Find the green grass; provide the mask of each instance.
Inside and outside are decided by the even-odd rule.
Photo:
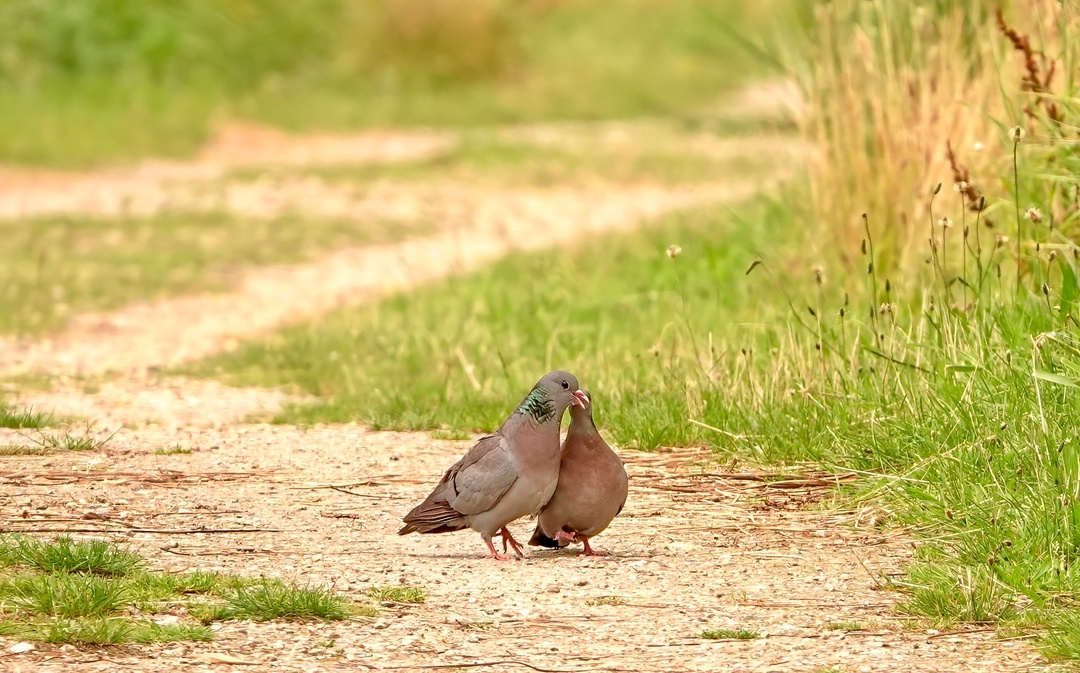
[[[107,444],[115,433],[104,438],[100,438],[92,433],[92,426],[88,425],[86,429],[80,433],[62,432],[58,434],[39,433],[37,440],[38,444],[46,451],[73,451],[77,452],[95,450]]]
[[[213,619],[238,619],[260,621],[280,619],[293,621],[318,619],[326,621],[347,619],[361,609],[352,607],[346,599],[331,591],[315,587],[300,587],[273,580],[262,580],[249,583],[239,583],[224,593],[225,604],[212,606],[207,616]],[[362,614],[370,614],[369,610]]]
[[[69,537],[60,537],[49,542],[33,538],[9,535],[0,537],[0,564],[10,566],[21,566],[49,573],[86,573],[102,576],[126,576],[142,569],[143,561],[139,555],[102,540],[75,540]]]
[[[195,642],[213,640],[213,632],[209,627],[197,624],[158,625],[152,622],[135,621],[122,617],[97,617],[77,619],[58,619],[43,621],[30,621],[9,619],[0,621],[0,634],[24,640],[61,644],[68,643],[83,645],[118,645],[126,643],[161,643],[182,641]]]
[[[36,429],[48,426],[53,420],[51,415],[33,409],[33,407],[21,408],[9,404],[0,399],[0,428],[9,428],[16,429],[29,428]]]
[[[238,272],[249,266],[302,261],[317,252],[344,246],[394,240],[428,230],[423,223],[358,222],[349,220],[286,215],[269,219],[246,218],[218,212],[204,213],[163,212],[152,216],[87,217],[83,216],[54,216],[0,221],[0,287],[0,334],[33,335],[59,328],[75,312],[116,308],[136,300],[153,299],[182,293],[228,289],[238,278]]]
[[[426,592],[422,589],[417,587],[401,586],[372,586],[366,592],[374,601],[386,601],[400,603],[410,603],[417,604],[424,603],[426,599]]]
[[[0,444],[0,457],[27,456],[42,456],[52,452],[48,449],[39,445],[33,445],[8,443],[6,444]]]
[[[53,572],[45,575],[18,576],[4,580],[0,593],[15,610],[35,616],[70,618],[113,615],[128,603],[127,586],[123,583],[89,574],[68,575]]]
[[[826,629],[831,630],[854,631],[864,630],[868,627],[861,622],[857,621],[837,621],[833,622],[828,622],[825,626]]]
[[[207,624],[217,619],[286,620],[311,619],[334,620],[374,614],[372,607],[352,604],[335,593],[318,588],[300,587],[275,580],[241,578],[206,572],[167,574],[147,569],[144,558],[104,540],[78,541],[63,537],[48,541],[16,535],[0,535],[0,605],[3,609],[0,635],[48,643],[108,644],[211,640],[213,635]],[[173,613],[182,608],[191,617],[204,623],[155,624],[151,619],[131,617],[133,609],[147,614]]]
[[[92,0],[73,7],[61,0],[13,0],[0,7],[0,24],[8,38],[0,72],[0,162],[40,163],[67,166],[191,152],[221,119],[245,119],[301,130],[397,125],[468,125],[560,119],[587,119],[682,113],[709,103],[762,68],[732,34],[766,33],[787,4],[779,2],[750,7],[738,2],[573,0],[557,3],[519,3],[502,0],[476,5],[465,13],[448,0],[418,4],[404,1],[280,0],[252,3],[150,0],[131,4]]]
[[[725,629],[707,630],[701,633],[700,638],[710,640],[722,640],[726,639],[745,640],[751,640],[759,637],[758,632],[747,629],[740,628],[738,629]]]
[[[159,447],[154,450],[154,455],[188,455],[192,453],[191,448],[186,448],[178,444],[174,444],[166,447]]]
[[[597,416],[619,443],[645,448],[713,439],[711,433],[686,422],[694,396],[723,394],[710,384],[682,394],[688,367],[695,374],[699,365],[686,355],[696,346],[704,364],[722,352],[706,353],[715,315],[753,315],[754,297],[728,289],[745,285],[743,273],[774,214],[761,204],[747,208],[745,218],[705,209],[670,216],[638,237],[584,240],[578,251],[512,256],[482,272],[371,305],[336,312],[317,324],[295,327],[194,366],[193,373],[219,376],[239,385],[286,386],[324,398],[316,403],[289,406],[276,420],[301,423],[357,420],[390,428],[480,430],[495,428],[541,373],[560,365],[572,371],[598,395]],[[664,252],[675,241],[683,247],[683,255],[671,260]],[[478,387],[464,371],[464,363],[472,364]],[[752,341],[756,327],[744,331]]]

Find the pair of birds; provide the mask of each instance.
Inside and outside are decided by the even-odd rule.
[[[537,527],[528,544],[557,549],[577,540],[584,544],[584,555],[603,555],[591,547],[589,539],[603,531],[624,506],[629,482],[622,462],[600,436],[592,419],[591,400],[574,375],[558,369],[542,377],[496,432],[479,440],[459,461],[449,468],[428,497],[406,515],[399,534],[453,532],[467,527],[479,532],[488,550],[488,557],[505,561],[508,544],[519,558],[523,556],[522,548],[509,531],[506,525],[522,516],[537,514]],[[560,447],[561,419],[568,407],[572,418],[565,440]],[[491,539],[497,534],[502,538],[503,553],[497,552]]]

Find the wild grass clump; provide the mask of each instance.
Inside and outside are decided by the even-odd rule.
[[[849,250],[863,236],[857,218],[860,212],[874,213],[875,234],[882,246],[881,270],[913,271],[922,262],[928,204],[924,196],[939,181],[965,184],[966,204],[950,205],[952,221],[960,221],[959,209],[975,209],[981,194],[993,192],[1000,184],[990,176],[1008,160],[1010,151],[998,141],[998,132],[1024,122],[1027,111],[1039,116],[1065,109],[1070,77],[1078,62],[1075,36],[1077,16],[1075,6],[1040,0],[1001,14],[1000,3],[959,1],[898,3],[847,0],[814,6],[804,40],[795,44],[787,63],[801,85],[807,104],[800,122],[804,137],[815,149],[809,174],[811,221],[824,242]],[[1029,35],[1039,43],[1025,53],[1020,46]],[[985,178],[973,181],[969,170]],[[993,227],[997,216],[983,223]]]
[[[424,603],[426,599],[426,592],[420,588],[401,585],[403,586],[371,586],[367,591],[368,595],[374,600],[401,603],[411,603],[415,604]]]
[[[51,541],[8,534],[0,537],[0,566],[7,570],[0,578],[0,604],[5,608],[0,624],[0,635],[42,642],[108,645],[112,644],[211,640],[212,632],[206,624],[217,619],[341,619],[374,612],[365,606],[353,606],[343,598],[327,590],[298,587],[275,580],[251,580],[201,571],[171,575],[147,569],[143,557],[103,540],[75,540],[63,537]],[[130,616],[138,612],[150,614],[175,614],[177,610],[205,623],[180,622],[167,624]]]
[[[273,580],[266,580],[240,584],[224,595],[226,602],[224,609],[214,615],[218,619],[244,619],[258,621],[265,621],[277,619],[292,620],[302,620],[317,619],[326,621],[347,619],[352,613],[348,601],[333,591],[315,587],[300,587]]]
[[[39,570],[48,573],[85,573],[102,576],[127,576],[142,569],[144,561],[140,555],[104,540],[78,540],[63,536],[50,541],[17,535],[0,535],[0,565],[16,566]]]
[[[21,408],[6,402],[0,397],[0,428],[9,428],[13,429],[30,428],[38,429],[47,426],[52,420],[51,415],[36,410],[32,407]]]

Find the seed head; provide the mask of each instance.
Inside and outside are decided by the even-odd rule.
[[[951,219],[946,216],[944,216],[938,220],[938,224],[944,228],[950,228],[952,225]]]
[[[666,253],[672,260],[681,254],[682,250],[681,245],[673,244],[667,247]]]
[[[955,191],[961,193],[965,192],[969,186],[967,182],[962,180],[955,183],[954,188]]]
[[[814,275],[816,284],[820,286],[823,284],[824,276],[824,270],[820,267],[815,267],[813,270]]]
[[[1026,216],[1031,222],[1036,223],[1042,221],[1042,215],[1041,211],[1037,208],[1033,206],[1027,209]]]
[[[997,248],[1001,248],[1009,242],[1009,237],[1002,235],[997,235],[995,241],[995,245]]]
[[[1014,141],[1018,143],[1022,140],[1025,135],[1025,131],[1022,127],[1018,125],[1010,130],[1010,134]]]

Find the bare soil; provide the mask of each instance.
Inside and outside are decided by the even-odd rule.
[[[485,560],[479,537],[470,532],[430,536],[395,536],[401,517],[470,443],[435,440],[425,434],[373,432],[356,425],[298,427],[231,424],[213,428],[207,423],[152,425],[120,432],[105,448],[89,453],[6,459],[0,471],[1,513],[6,530],[75,531],[77,535],[106,535],[136,547],[159,568],[175,571],[202,569],[324,583],[364,603],[368,586],[405,584],[425,589],[428,601],[420,605],[383,604],[378,618],[335,623],[223,623],[213,643],[86,649],[42,645],[32,652],[15,656],[2,641],[0,664],[11,670],[220,670],[221,655],[248,662],[250,670],[296,671],[350,669],[401,670],[462,666],[488,670],[609,671],[818,671],[833,667],[846,671],[1011,671],[1040,669],[1040,658],[1021,641],[1000,640],[984,629],[946,633],[904,626],[893,608],[898,594],[883,588],[883,577],[900,572],[911,551],[904,536],[884,531],[874,513],[806,509],[825,490],[811,481],[801,488],[771,489],[758,482],[725,477],[706,452],[692,449],[649,454],[623,452],[632,480],[627,509],[596,542],[610,557],[581,558],[574,549],[555,552],[530,549],[523,562]],[[749,628],[759,636],[750,640],[702,640],[703,630]],[[154,448],[178,443],[193,450],[190,455],[154,456]],[[526,520],[512,526],[517,538],[527,538],[532,525]],[[20,441],[7,432],[0,441]]]

